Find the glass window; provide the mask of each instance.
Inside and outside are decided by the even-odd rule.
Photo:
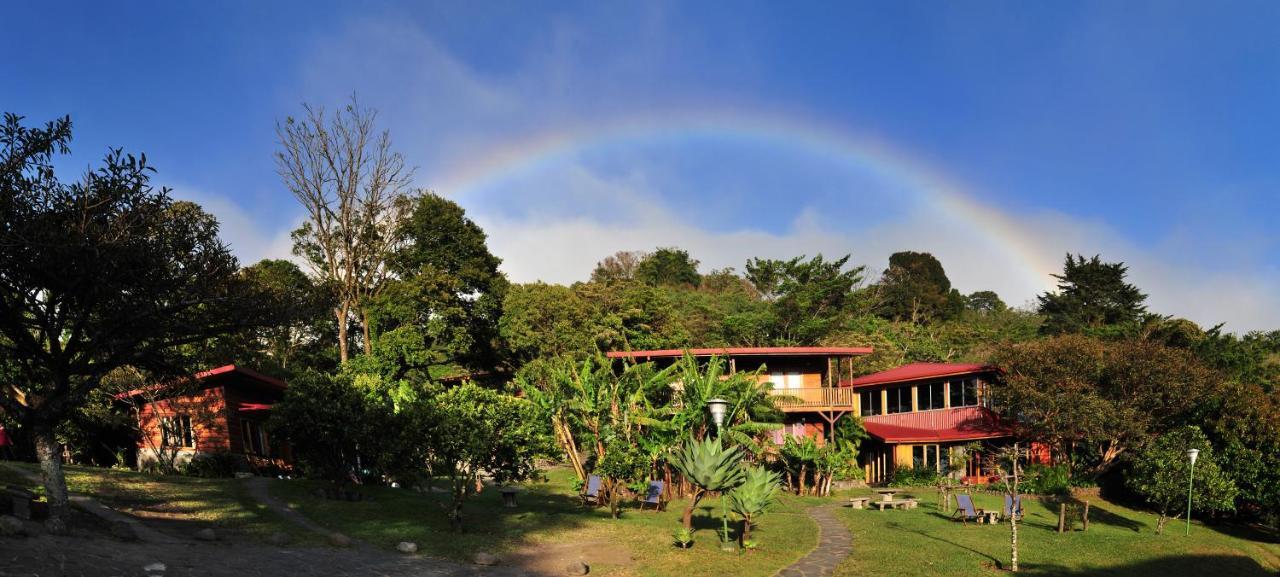
[[[939,455],[938,468],[939,472],[945,475],[950,473],[950,447],[946,448],[939,448]]]
[[[978,384],[976,379],[971,378],[962,380],[952,381],[950,389],[950,406],[955,407],[976,406],[978,403]]]
[[[919,410],[943,409],[945,405],[944,388],[944,383],[931,383],[918,385],[918,406]]]
[[[875,390],[873,391],[864,391],[860,393],[860,412],[861,416],[879,415],[882,411],[882,404],[881,391]]]
[[[926,467],[933,468],[936,470],[938,463],[938,445],[925,445],[925,455]]]
[[[888,401],[887,412],[892,414],[912,411],[912,404],[911,395],[913,386],[903,386],[901,387],[891,388],[887,390]]]
[[[190,415],[178,415],[171,417],[165,417],[160,419],[163,447],[194,447],[194,439]]]
[[[913,468],[917,470],[924,469],[926,465],[925,456],[925,447],[921,445],[912,446]]]

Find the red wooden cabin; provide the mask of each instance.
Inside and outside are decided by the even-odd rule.
[[[228,454],[243,458],[250,468],[257,469],[267,465],[288,469],[293,463],[287,444],[270,439],[265,426],[273,405],[283,398],[286,382],[237,365],[228,365],[195,374],[193,380],[131,391],[117,397],[134,405],[142,434],[138,442],[138,464],[170,458],[176,463],[185,463],[200,454]]]

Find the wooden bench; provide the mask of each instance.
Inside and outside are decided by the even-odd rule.
[[[3,492],[3,496],[10,502],[10,514],[20,519],[27,520],[32,520],[32,504],[36,501],[37,497],[35,494],[21,487],[10,486],[6,486]]]
[[[879,507],[881,512],[887,508],[896,509],[914,509],[917,505],[917,501],[914,499],[903,499],[899,500],[877,501],[871,503]]]
[[[851,497],[849,500],[850,507],[853,509],[864,509],[868,508],[868,504],[871,500],[870,497]]]

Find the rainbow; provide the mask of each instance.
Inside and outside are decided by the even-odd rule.
[[[505,183],[550,166],[571,162],[583,153],[611,147],[673,139],[707,137],[747,143],[754,142],[784,146],[828,158],[903,189],[920,206],[948,220],[973,224],[974,233],[1015,268],[1026,286],[1040,289],[1049,288],[1050,275],[1058,270],[1059,261],[1043,258],[1029,232],[1006,214],[979,203],[963,187],[879,139],[863,136],[858,137],[794,116],[755,111],[699,110],[668,112],[627,118],[616,122],[560,129],[512,141],[469,157],[473,159],[452,165],[435,191],[456,199],[478,191],[499,189]]]

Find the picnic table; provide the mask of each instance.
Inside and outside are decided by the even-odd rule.
[[[895,495],[901,492],[901,489],[895,488],[879,488],[874,491],[881,496],[881,501],[886,502],[893,501]]]

